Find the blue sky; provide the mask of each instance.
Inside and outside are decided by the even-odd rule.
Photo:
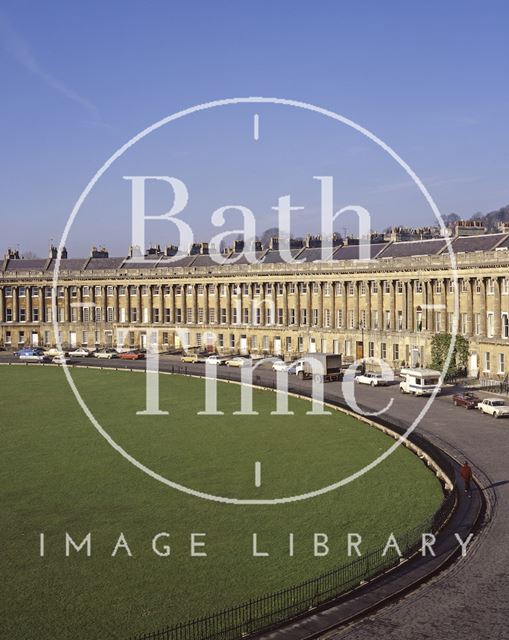
[[[387,142],[408,162],[426,184],[441,210],[469,216],[476,211],[488,211],[509,203],[509,100],[507,38],[509,7],[506,2],[293,2],[122,2],[6,2],[0,11],[1,137],[2,252],[10,245],[45,256],[49,239],[58,240],[76,199],[100,166],[121,145],[143,128],[174,112],[202,102],[234,96],[275,96],[313,103],[351,118]],[[376,228],[402,223],[418,225],[433,222],[433,216],[402,170],[359,134],[312,114],[266,106],[254,110],[251,105],[210,111],[165,127],[128,153],[97,186],[78,217],[67,242],[72,255],[85,254],[92,244],[106,244],[114,254],[124,254],[129,243],[130,193],[122,176],[133,172],[179,176],[190,188],[189,206],[182,215],[192,226],[198,241],[220,231],[209,225],[212,210],[226,204],[242,204],[254,210],[260,232],[276,223],[272,209],[279,195],[291,194],[293,203],[306,207],[295,219],[295,234],[318,230],[319,190],[313,175],[334,175],[336,207],[357,203],[369,209]],[[152,223],[147,230],[147,239],[164,244],[175,239],[170,223]],[[153,213],[169,208],[169,193],[154,188],[147,199]],[[252,140],[253,113],[260,114],[260,140]],[[337,227],[353,230],[353,221],[347,219]],[[238,228],[234,216],[227,228]]]

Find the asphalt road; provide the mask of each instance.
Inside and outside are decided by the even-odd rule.
[[[324,635],[323,640],[369,640],[380,637],[385,640],[430,639],[464,640],[471,637],[480,640],[509,640],[509,419],[495,420],[475,410],[454,407],[451,397],[453,389],[446,389],[443,395],[436,398],[416,429],[457,459],[469,461],[487,500],[488,509],[483,527],[472,543],[466,558],[457,560],[451,567],[400,600],[381,609],[377,613],[349,626]],[[378,389],[356,384],[356,399],[361,407],[379,411],[394,399],[386,415],[399,422],[408,424],[417,416],[427,400],[400,394],[396,385]],[[161,371],[182,370],[194,375],[204,373],[204,364],[182,364],[179,357],[165,355],[160,358]],[[144,361],[127,362],[118,359],[108,360],[82,359],[82,364],[94,366],[144,368]],[[275,375],[266,364],[256,369],[256,382],[270,386],[274,383]],[[341,384],[332,382],[325,385],[327,398],[342,399]],[[219,376],[239,380],[240,370],[220,367]],[[296,389],[309,389],[311,382],[291,380]],[[13,359],[5,354],[0,354],[0,363]]]

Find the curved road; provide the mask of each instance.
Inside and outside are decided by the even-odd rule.
[[[437,399],[416,429],[455,458],[468,460],[485,495],[488,507],[483,527],[470,545],[467,556],[458,560],[437,576],[399,600],[382,608],[378,612],[352,624],[321,636],[322,640],[370,640],[377,637],[386,640],[464,640],[472,638],[478,640],[509,640],[509,419],[495,420],[477,412],[454,407],[450,397],[452,390],[447,390]],[[425,405],[425,399],[400,395],[394,386],[374,389],[356,384],[356,399],[361,406],[377,410],[386,406],[391,397],[395,400],[386,415],[397,421],[409,423]],[[144,362],[104,361],[87,361],[82,364],[119,367],[145,368]],[[184,367],[176,356],[160,356],[160,370],[165,371]],[[272,386],[275,373],[263,366],[256,370],[257,383]],[[327,399],[342,398],[340,383],[330,383],[325,386]],[[239,370],[221,367],[221,377],[239,379]],[[202,374],[205,366],[199,364],[185,365],[188,373]],[[310,382],[296,382],[303,388],[309,388]],[[12,360],[1,353],[0,361]]]

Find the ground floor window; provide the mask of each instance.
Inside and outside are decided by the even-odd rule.
[[[386,343],[381,343],[380,348],[380,356],[382,360],[386,360],[387,358],[387,347]]]
[[[395,343],[397,344],[393,344],[393,361],[399,361],[399,344]]]
[[[375,353],[375,349],[374,342],[371,342],[371,340],[368,344],[368,357],[370,358],[374,358]]]
[[[298,350],[299,352],[303,352],[304,350],[304,338],[301,336],[299,336],[298,339]]]
[[[499,353],[498,364],[498,373],[500,374],[504,374],[505,372],[505,354],[503,353]]]
[[[491,371],[491,356],[490,352],[485,352],[484,355],[484,371],[488,373]]]

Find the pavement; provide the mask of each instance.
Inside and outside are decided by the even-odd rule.
[[[483,493],[487,507],[482,526],[474,538],[465,558],[459,558],[438,574],[418,587],[363,618],[325,633],[313,632],[303,635],[291,632],[283,637],[291,639],[317,637],[327,640],[370,640],[377,637],[386,640],[464,640],[468,638],[479,640],[509,640],[509,419],[496,420],[477,411],[454,406],[451,397],[455,389],[449,388],[432,403],[415,430],[459,461],[468,460],[474,470],[475,478]],[[396,386],[373,388],[356,385],[356,399],[362,407],[378,410],[386,406],[391,397],[394,401],[385,415],[399,424],[407,424],[416,418],[427,403],[426,399],[399,394]],[[182,365],[178,357],[162,355],[159,368],[163,371],[179,370],[199,375],[205,371],[202,364]],[[83,359],[85,365],[125,368],[145,368],[144,361],[101,360]],[[274,374],[265,364],[256,369],[255,380],[257,384],[274,385]],[[325,398],[342,401],[340,383],[327,383]],[[238,380],[240,370],[220,367],[220,376]],[[309,393],[310,381],[292,381],[296,386]],[[1,352],[0,363],[10,361],[11,357]],[[480,398],[492,394],[478,392]]]

